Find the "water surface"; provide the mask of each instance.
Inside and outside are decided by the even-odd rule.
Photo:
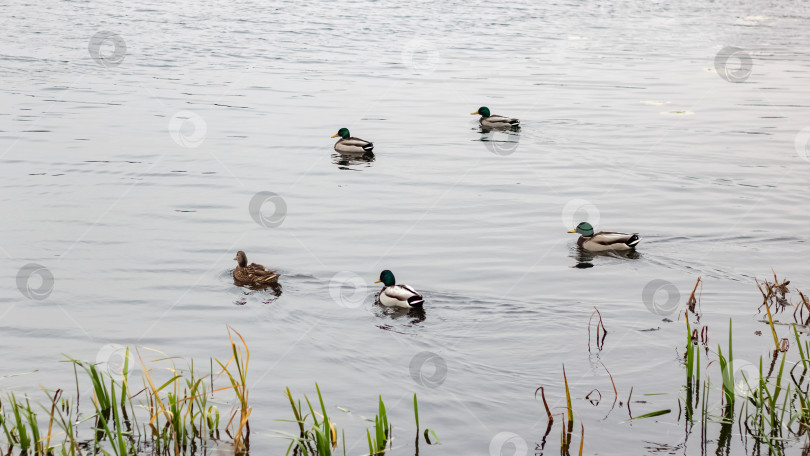
[[[2,376],[38,370],[28,375],[0,379],[0,388],[40,397],[39,384],[53,388],[73,384],[62,353],[93,361],[107,344],[149,347],[189,359],[228,356],[226,323],[240,331],[251,345],[252,448],[277,455],[288,443],[271,436],[273,430],[290,430],[283,388],[312,395],[317,380],[330,406],[353,411],[333,416],[346,431],[352,454],[364,453],[366,417],[375,415],[377,394],[386,400],[395,428],[397,455],[413,452],[412,394],[419,394],[421,421],[440,435],[441,447],[419,446],[424,454],[486,454],[495,436],[516,434],[533,453],[546,428],[545,411],[533,392],[544,385],[551,406],[563,411],[562,363],[566,368],[578,419],[585,423],[585,454],[701,454],[698,438],[686,436],[676,413],[629,424],[626,405],[609,411],[613,396],[607,366],[623,399],[633,390],[632,414],[677,407],[683,381],[683,318],[650,312],[641,296],[652,280],[672,282],[684,303],[698,275],[703,277],[701,323],[709,326],[712,348],[725,340],[729,316],[735,323],[735,357],[755,361],[769,349],[754,280],[778,271],[800,289],[809,290],[807,229],[810,162],[794,140],[810,122],[809,7],[801,2],[560,3],[416,2],[216,2],[59,3],[44,9],[14,0],[3,9],[0,56],[0,179],[3,222],[0,305]],[[601,229],[642,233],[637,257],[582,257],[567,230],[586,217]],[[394,312],[373,306],[374,281],[384,268],[426,294],[424,314]],[[238,249],[283,273],[281,296],[235,287],[230,275]],[[54,276],[53,292],[42,301],[26,299],[14,285],[19,269],[30,262],[44,265]],[[726,45],[738,47],[752,60],[751,74],[735,84],[719,77],[714,58]],[[376,144],[373,161],[335,155],[331,137],[341,126]],[[518,133],[482,134],[472,113],[481,105],[522,120]],[[411,360],[424,352],[436,353],[448,366],[440,384],[412,379]],[[251,217],[249,203],[257,192],[273,192],[285,202],[284,214],[263,207],[280,225],[264,227]],[[365,300],[344,305],[333,297],[335,275],[366,279]],[[91,37],[102,30],[117,34],[127,47],[119,63],[109,41],[99,49],[109,60],[100,64],[87,52]],[[596,306],[609,332],[602,352],[588,352],[587,324]],[[595,387],[607,398],[596,407],[581,399]],[[548,455],[556,451],[558,428],[549,438]],[[423,378],[435,378],[429,362]],[[732,453],[743,450],[737,435]]]

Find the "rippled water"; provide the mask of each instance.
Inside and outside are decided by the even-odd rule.
[[[546,426],[545,411],[533,392],[544,385],[551,407],[563,407],[562,366],[565,362],[578,421],[584,422],[586,454],[701,454],[698,436],[685,436],[683,418],[675,414],[629,423],[626,405],[609,411],[613,396],[607,366],[623,399],[633,390],[632,414],[677,407],[683,381],[683,320],[649,311],[641,292],[653,279],[673,283],[682,305],[699,275],[703,277],[701,322],[709,327],[712,347],[724,341],[729,317],[735,319],[735,357],[754,361],[770,348],[757,307],[761,300],[753,280],[777,272],[808,290],[808,215],[810,111],[810,7],[804,2],[559,3],[381,2],[59,2],[44,8],[12,0],[0,19],[0,179],[2,211],[0,329],[4,335],[0,389],[40,395],[39,386],[70,386],[73,376],[60,354],[95,360],[108,344],[151,347],[184,358],[228,357],[226,323],[240,331],[251,345],[252,448],[276,455],[288,445],[271,431],[290,430],[283,388],[312,395],[317,380],[329,404],[351,409],[351,416],[334,412],[354,455],[365,449],[364,416],[373,416],[381,393],[394,423],[398,455],[413,452],[412,394],[419,394],[421,422],[438,432],[442,446],[419,446],[427,454],[486,454],[492,442],[510,438],[536,455]],[[586,217],[599,228],[641,233],[638,255],[582,257],[567,230]],[[426,295],[425,313],[401,313],[372,306],[375,279],[385,267]],[[238,249],[283,273],[281,295],[237,288],[230,277]],[[53,277],[53,291],[45,300],[26,299],[16,285],[19,270],[28,263],[42,264]],[[330,136],[342,127],[375,144],[374,159],[337,156]],[[518,133],[481,133],[471,112],[482,106],[522,120]],[[609,331],[603,351],[589,354],[587,324],[597,306]],[[719,75],[715,58],[727,45],[740,49],[729,74]],[[248,206],[258,192],[272,192],[282,204],[262,205],[263,219]],[[606,398],[597,407],[581,399],[596,387]],[[556,453],[558,429],[550,434],[546,454]],[[91,38],[103,30],[113,38],[97,40],[94,60]],[[715,452],[717,428],[710,427],[709,452]],[[360,304],[349,286],[364,282]],[[735,433],[732,454],[743,448]]]

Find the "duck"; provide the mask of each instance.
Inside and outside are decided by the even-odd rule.
[[[382,282],[384,286],[379,295],[379,300],[382,305],[390,307],[413,308],[422,308],[425,299],[414,289],[407,285],[401,284],[397,285],[394,274],[389,270],[383,270],[380,275],[380,279],[374,282],[377,283]]]
[[[496,115],[491,114],[489,108],[482,106],[476,111],[470,114],[473,115],[481,115],[479,122],[482,128],[497,129],[519,128],[519,119]]]
[[[595,233],[591,224],[587,222],[581,222],[573,229],[568,231],[568,233],[578,233],[581,235],[577,242],[578,247],[591,251],[606,251],[613,250],[618,251],[633,250],[640,241],[638,233],[631,234],[614,232],[604,232],[602,231]]]
[[[262,265],[254,263],[248,264],[245,252],[240,250],[233,259],[239,263],[233,272],[233,277],[236,282],[241,285],[254,286],[269,286],[277,283],[279,274],[274,271],[268,269]]]
[[[331,138],[342,137],[335,143],[334,148],[336,152],[343,153],[368,153],[373,151],[373,143],[355,137],[351,137],[349,130],[346,128],[340,128],[339,131]]]

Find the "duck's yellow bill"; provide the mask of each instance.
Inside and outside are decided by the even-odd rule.
[[[380,283],[381,281],[382,280],[377,280],[373,283]]]
[[[469,113],[472,115],[476,115],[480,113],[477,111],[475,112]]]
[[[576,229],[572,229],[572,230],[567,231],[567,233],[576,233]]]
[[[339,134],[335,134],[330,137],[333,138],[340,136],[339,135]]]

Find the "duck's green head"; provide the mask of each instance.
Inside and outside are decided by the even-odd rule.
[[[346,128],[341,128],[336,134],[331,137],[334,138],[339,136],[344,139],[349,139],[350,135],[350,131]]]
[[[385,270],[381,272],[379,280],[375,281],[375,283],[379,283],[381,282],[386,286],[391,286],[395,285],[395,278],[393,274],[390,270]]]
[[[568,233],[578,233],[585,237],[592,237],[594,234],[594,230],[591,224],[587,222],[580,222],[576,228],[568,231]]]
[[[490,111],[488,107],[484,107],[482,106],[475,112],[471,113],[471,115],[475,115],[479,114],[483,117],[486,118],[490,116]]]

